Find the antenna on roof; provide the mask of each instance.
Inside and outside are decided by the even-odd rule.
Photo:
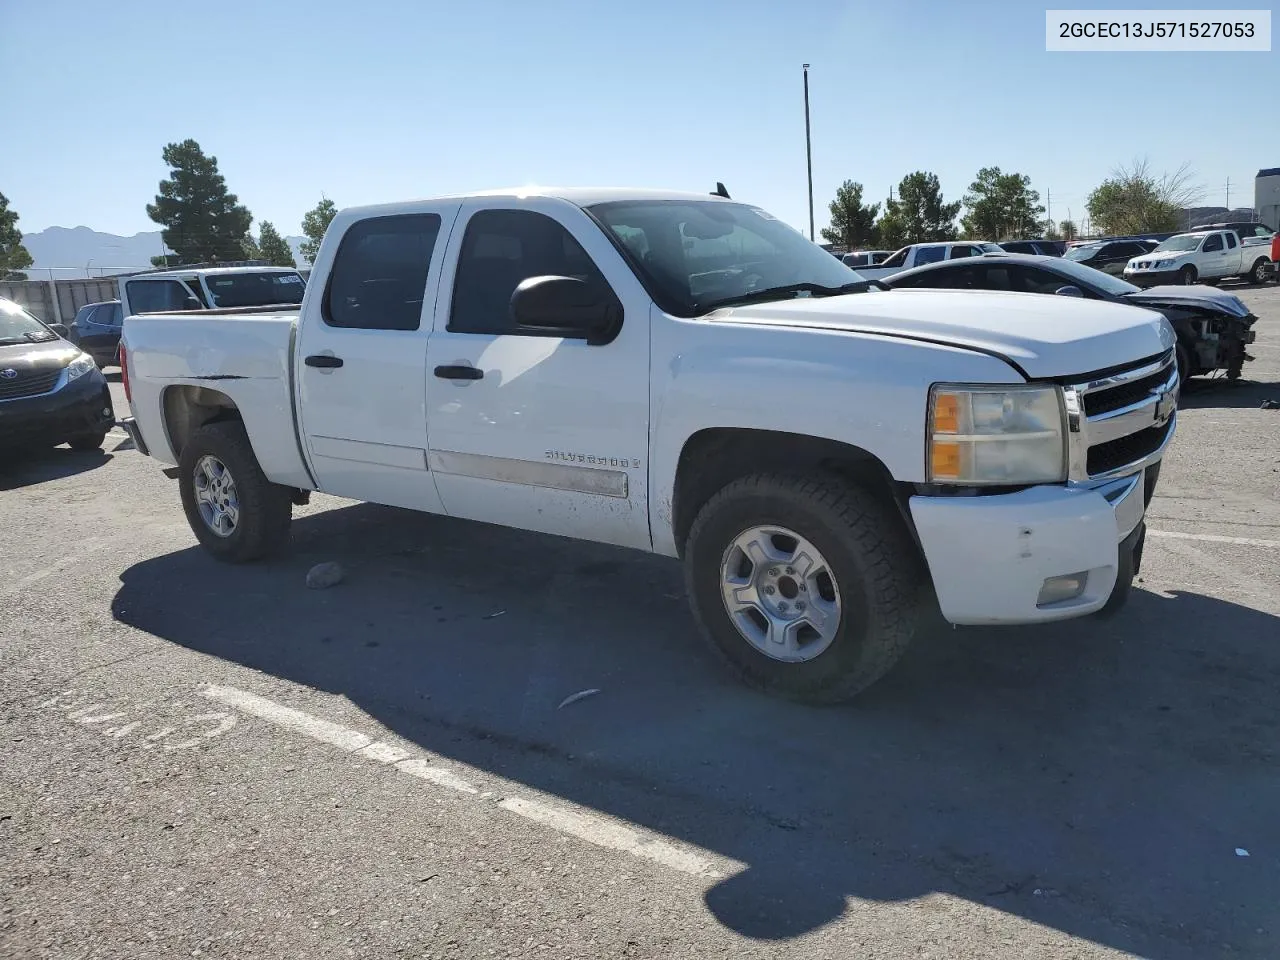
[[[716,190],[711,193],[710,195],[722,197],[726,199],[730,198],[729,193],[722,182],[716,182]]]

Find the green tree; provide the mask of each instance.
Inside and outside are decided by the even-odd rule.
[[[189,139],[179,143],[167,144],[162,155],[165,163],[171,168],[169,177],[161,182],[155,204],[147,204],[147,216],[164,227],[162,234],[164,244],[185,263],[228,261],[243,259],[243,243],[252,222],[252,215],[227,188],[224,178],[218,171],[216,157],[206,156],[196,141]]]
[[[267,260],[271,266],[296,267],[295,259],[288,244],[269,221],[263,221],[260,228],[258,244],[261,258]]]
[[[1030,188],[1030,177],[1016,173],[1004,174],[999,167],[981,168],[962,201],[968,209],[961,222],[967,238],[994,241],[1032,236],[1039,232],[1045,208],[1041,204],[1038,192]]]
[[[1059,227],[1060,238],[1066,241],[1074,241],[1078,235],[1078,229],[1076,224],[1073,220],[1067,219],[1060,222]]]
[[[1172,174],[1154,175],[1147,160],[1143,159],[1117,167],[1107,179],[1090,193],[1087,204],[1091,224],[1097,230],[1109,235],[1175,231],[1184,226],[1184,208],[1193,205],[1204,192],[1192,181],[1193,175],[1186,163]]]
[[[863,205],[863,184],[847,180],[837,189],[835,199],[829,204],[830,226],[822,229],[822,236],[829,243],[843,246],[850,251],[866,246],[874,246],[877,233],[875,223],[880,208],[880,204]]]
[[[886,200],[884,213],[877,224],[882,242],[887,246],[896,248],[911,243],[944,241],[956,239],[955,219],[961,206],[960,202],[944,203],[938,178],[931,172],[918,171],[905,176],[898,185],[898,197]]]
[[[337,213],[337,209],[334,203],[327,198],[322,198],[316,207],[306,213],[302,221],[302,231],[307,238],[300,246],[301,253],[309,262],[314,263],[317,254],[327,228]]]
[[[241,241],[240,246],[241,253],[240,258],[244,260],[260,260],[265,258],[258,242],[251,233],[247,233]]]
[[[22,243],[22,234],[17,227],[18,213],[10,209],[8,199],[0,192],[0,279],[26,279],[26,275],[20,272],[34,263],[32,257]]]

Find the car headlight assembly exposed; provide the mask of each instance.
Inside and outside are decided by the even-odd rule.
[[[67,381],[69,382],[78,378],[97,368],[92,356],[82,353],[71,361],[66,368],[67,374]]]
[[[929,482],[958,485],[1023,485],[1064,482],[1067,470],[1064,404],[1060,387],[1033,385],[985,386],[937,384],[930,391],[927,462]]]

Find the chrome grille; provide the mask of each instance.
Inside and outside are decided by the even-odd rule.
[[[1159,459],[1176,430],[1176,405],[1180,385],[1173,353],[1169,351],[1156,360],[1066,387],[1064,392],[1069,426],[1069,480],[1076,482],[1095,482],[1134,473]]]

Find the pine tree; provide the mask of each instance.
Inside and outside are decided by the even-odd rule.
[[[22,233],[17,229],[18,214],[9,208],[9,200],[0,192],[0,279],[25,279],[26,275],[19,272],[33,263],[32,257],[22,243]]]
[[[250,213],[227,188],[223,177],[218,171],[216,157],[206,156],[196,141],[189,139],[179,143],[168,144],[163,151],[164,162],[171,168],[169,177],[160,183],[156,203],[147,205],[147,216],[164,227],[162,234],[164,244],[186,263],[229,261],[243,259],[243,243],[253,218]]]
[[[261,225],[258,241],[260,256],[273,266],[296,267],[295,259],[288,244],[271,223],[264,220]]]

